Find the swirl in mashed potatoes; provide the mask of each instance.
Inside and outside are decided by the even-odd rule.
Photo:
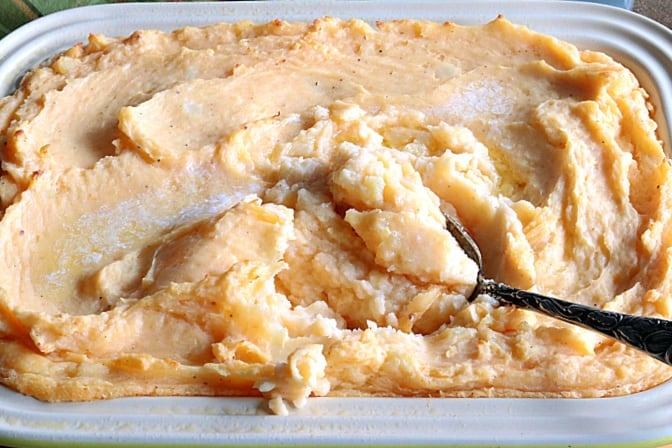
[[[670,368],[616,342],[528,311],[501,305],[485,294],[468,304],[478,270],[445,229],[443,212],[457,216],[482,247],[486,275],[511,285],[610,310],[672,318],[670,262],[671,175],[645,93],[632,73],[603,53],[586,51],[499,18],[479,27],[406,20],[376,24],[325,18],[312,23],[221,24],[172,32],[140,31],[124,39],[95,35],[28,74],[15,94],[0,101],[0,382],[45,401],[87,400],[136,395],[264,395],[275,413],[286,413],[285,401],[300,406],[308,396],[418,396],[591,397],[631,393],[657,385],[671,376]]]

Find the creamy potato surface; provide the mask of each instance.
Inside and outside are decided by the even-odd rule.
[[[0,100],[0,380],[9,387],[46,401],[85,400],[137,395],[264,395],[275,413],[287,413],[286,402],[300,407],[308,396],[471,396],[590,397],[632,393],[657,385],[672,375],[670,368],[616,342],[528,311],[501,305],[485,294],[468,304],[478,270],[446,230],[444,212],[458,217],[483,249],[485,275],[511,285],[614,311],[672,318],[670,262],[671,176],[646,96],[633,74],[603,53],[586,51],[499,18],[479,27],[405,20],[378,24],[324,18],[313,23],[221,24],[172,32],[140,31],[124,39],[95,35],[28,74],[15,94]]]

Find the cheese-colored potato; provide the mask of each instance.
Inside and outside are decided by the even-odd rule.
[[[326,18],[313,23],[221,24],[172,32],[140,31],[125,39],[95,35],[28,74],[16,92],[0,101],[0,382],[12,388],[46,401],[87,400],[136,395],[264,395],[272,412],[283,414],[312,396],[475,396],[592,397],[630,393],[653,387],[672,376],[669,368],[616,342],[529,311],[503,306],[484,294],[467,304],[478,270],[446,230],[444,212],[458,217],[483,249],[485,276],[517,286],[606,309],[672,318],[670,265],[672,192],[670,167],[651,119],[647,95],[632,73],[603,53],[586,51],[499,18],[479,27],[406,20],[377,24]]]

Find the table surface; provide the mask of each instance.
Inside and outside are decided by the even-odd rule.
[[[672,28],[672,0],[635,0],[633,7],[633,11],[653,19],[671,28]]]

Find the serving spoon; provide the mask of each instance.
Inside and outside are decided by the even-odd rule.
[[[482,270],[482,257],[479,247],[460,223],[450,215],[445,214],[447,228],[464,251],[478,266],[476,286],[468,298],[469,303],[480,294],[487,294],[504,303],[536,311],[551,317],[600,333],[641,351],[666,364],[672,365],[672,321],[662,319],[630,315],[596,308],[546,296],[512,287],[484,277]]]

